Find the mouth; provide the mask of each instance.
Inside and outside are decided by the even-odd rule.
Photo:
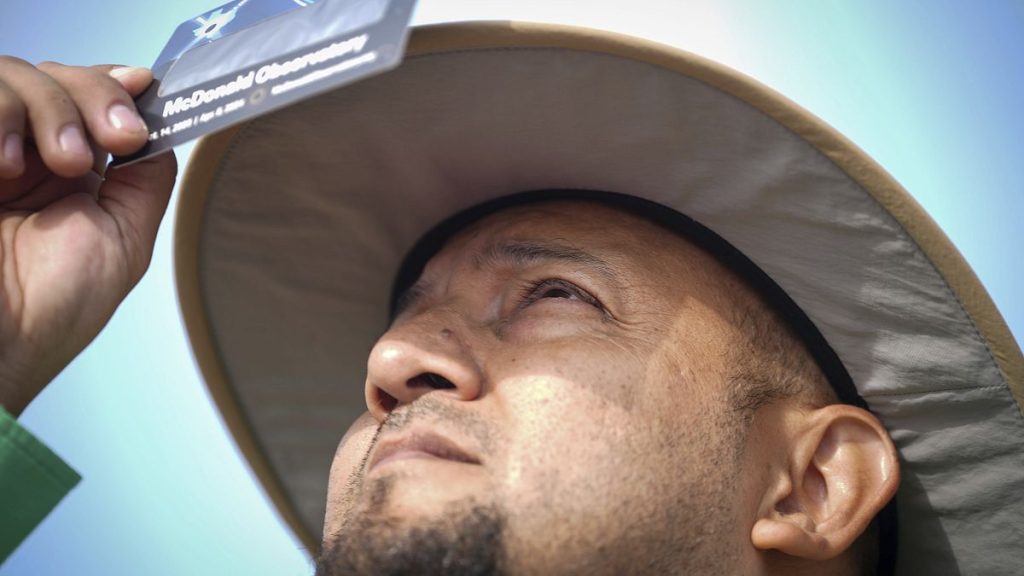
[[[399,461],[417,459],[426,459],[474,465],[480,465],[480,460],[469,453],[450,440],[433,432],[420,430],[404,434],[397,437],[381,440],[378,444],[367,470],[371,472],[380,467]]]

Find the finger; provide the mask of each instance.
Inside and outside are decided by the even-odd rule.
[[[118,65],[97,65],[92,68],[113,78],[119,82],[132,98],[138,97],[153,82],[153,74],[149,69],[141,67],[133,67]]]
[[[96,65],[92,68],[109,75],[120,83],[132,98],[138,97],[153,83],[153,72],[146,68],[107,64],[109,65]],[[105,173],[107,157],[103,157],[102,161],[97,160],[94,164],[94,171],[101,175]]]
[[[50,180],[57,182],[69,182],[74,180],[54,178],[51,170],[46,166],[38,153],[31,145],[27,145],[23,163],[24,168],[18,176],[10,178],[0,178],[0,204],[4,208],[8,208],[10,203],[21,198],[39,186]]]
[[[25,117],[25,108],[18,95],[0,80],[0,178],[11,179],[20,176],[24,169],[24,157],[23,140]]]
[[[6,56],[0,56],[0,77],[24,105],[34,142],[46,165],[57,175],[70,178],[84,175],[91,167],[93,158],[79,114],[73,99],[54,79],[22,60]]]
[[[40,185],[27,189],[15,199],[4,203],[3,207],[4,211],[15,211],[36,212],[68,196],[82,194],[94,197],[101,183],[102,177],[97,173],[89,172],[85,175],[75,179],[51,179]]]
[[[107,73],[94,68],[76,67],[47,62],[39,65],[39,69],[51,76],[71,97],[86,125],[91,139],[103,150],[122,155],[133,153],[147,141],[147,130],[136,110],[131,96],[118,81]]]
[[[140,279],[148,266],[159,225],[167,206],[176,175],[176,160],[172,151],[168,152],[131,164],[109,170],[99,192],[99,203],[117,222],[126,254],[133,286]]]

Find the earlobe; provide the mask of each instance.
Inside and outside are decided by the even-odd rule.
[[[760,514],[751,530],[751,542],[758,550],[776,550],[792,556],[815,560],[824,560],[836,557],[852,545],[882,507],[892,498],[899,484],[898,460],[895,449],[884,427],[867,411],[847,405],[831,405],[806,414],[801,423],[793,428],[789,441],[788,460],[774,485],[767,490]]]
[[[814,526],[808,522],[806,517],[790,515],[783,518],[761,518],[754,525],[751,535],[751,541],[755,548],[762,550],[777,550],[789,555],[809,559],[820,560],[829,558],[829,543],[821,535],[817,533]]]

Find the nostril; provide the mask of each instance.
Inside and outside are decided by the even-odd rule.
[[[384,390],[377,388],[376,391],[376,401],[378,406],[385,411],[389,413],[395,409],[399,403],[397,399]]]
[[[449,380],[435,373],[422,373],[412,378],[407,381],[407,386],[411,388],[420,388],[424,387],[434,389],[454,389],[455,385]]]

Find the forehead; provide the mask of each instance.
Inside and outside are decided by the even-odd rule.
[[[670,273],[676,269],[703,270],[702,276],[728,275],[728,271],[681,236],[645,219],[615,207],[592,201],[580,200],[559,200],[534,203],[508,208],[482,218],[452,237],[438,253],[428,261],[425,271],[429,274],[432,269],[447,268],[454,265],[479,263],[480,256],[494,250],[496,245],[511,242],[528,242],[535,245],[564,247],[584,251],[605,260],[620,269],[638,274],[649,272]],[[672,270],[663,269],[667,264]]]

